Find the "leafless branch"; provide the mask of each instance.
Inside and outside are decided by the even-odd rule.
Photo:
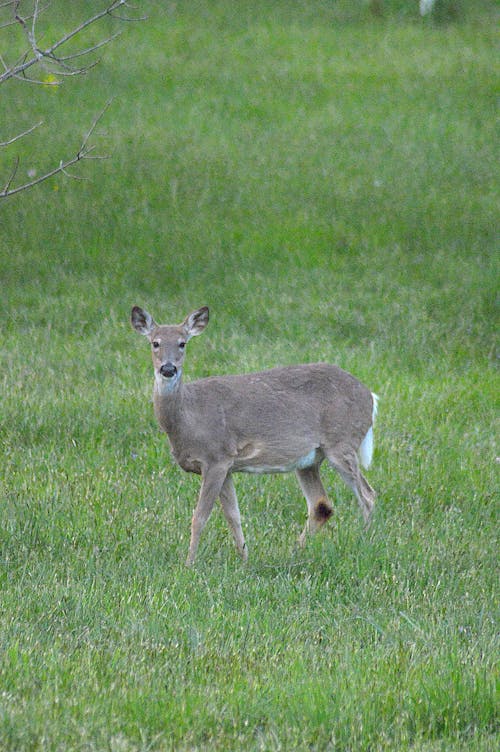
[[[26,72],[35,65],[48,61],[56,65],[89,54],[112,41],[117,36],[115,34],[93,46],[67,55],[63,58],[56,56],[57,51],[89,27],[97,23],[107,16],[123,21],[135,21],[144,20],[144,16],[138,18],[118,16],[116,12],[121,8],[129,7],[127,0],[115,0],[107,5],[104,9],[93,16],[85,20],[72,30],[65,34],[51,45],[44,49],[39,46],[36,35],[36,27],[41,11],[39,0],[34,0],[33,13],[29,18],[24,18],[18,14],[19,2],[14,2],[14,21],[20,24],[26,35],[31,50],[31,54],[26,53],[17,63],[9,66],[4,66],[5,70],[0,76],[0,84],[11,78],[16,78],[22,76],[28,80]],[[79,69],[72,74],[83,73],[91,67]]]
[[[15,25],[19,23],[17,16],[17,9],[19,5],[19,0],[10,0],[4,3],[0,3],[0,10],[5,7],[14,6],[15,8],[14,12],[9,20],[1,24],[0,25],[0,30],[6,27]],[[24,20],[26,21],[31,20],[32,16],[27,16]]]
[[[28,129],[23,132],[18,134],[7,141],[3,142],[0,142],[0,148],[5,147],[11,144],[29,134],[41,125],[42,125],[43,121],[40,121],[32,126]]]
[[[2,193],[1,192],[0,197],[10,195],[10,187],[14,179],[18,169],[19,165],[19,157],[16,157],[15,164],[10,176],[7,181]]]
[[[126,0],[102,0],[107,3],[103,9],[80,23],[71,30],[49,44],[41,45],[39,30],[39,19],[50,4],[50,0],[45,0],[46,5],[42,5],[42,0],[30,0],[29,5],[21,0],[0,0],[0,10],[8,9],[11,19],[0,25],[0,30],[8,26],[16,26],[21,29],[24,36],[27,50],[12,64],[0,55],[0,85],[11,79],[37,85],[50,86],[57,86],[62,83],[61,79],[86,74],[100,61],[92,58],[94,53],[116,39],[123,32],[121,28],[100,41],[87,47],[80,46],[76,50],[71,42],[90,27],[94,26],[107,17],[113,19],[118,23],[145,20],[144,16],[132,16],[136,9]],[[21,185],[14,185],[18,173],[20,161],[17,157],[11,172],[3,188],[0,187],[0,199],[9,197],[39,184],[60,173],[74,179],[81,179],[68,172],[68,168],[81,161],[107,158],[93,154],[95,147],[88,142],[111,102],[109,102],[94,120],[80,147],[75,155],[69,159],[60,161],[58,166],[38,177]],[[37,123],[12,137],[0,142],[0,148],[7,147],[31,133],[42,124]],[[87,64],[81,65],[73,64],[75,60],[87,57]],[[37,69],[45,72],[44,76],[32,74]],[[125,15],[127,9],[131,16]],[[26,16],[21,15],[26,9]]]
[[[0,192],[0,199],[7,198],[37,185],[61,173],[68,177],[75,179],[75,177],[67,172],[67,168],[83,160],[96,159],[107,159],[107,156],[103,156],[91,155],[96,146],[88,144],[98,124],[105,114],[112,102],[110,99],[105,106],[94,120],[89,130],[85,136],[76,154],[72,157],[64,161],[61,160],[58,166],[39,177],[31,181],[15,187],[11,187],[18,170],[19,164],[19,159],[17,158],[11,174],[4,187]]]
[[[56,58],[58,62],[62,63],[71,60],[87,55],[105,46],[123,34],[123,30],[120,30],[115,33],[109,37],[87,48],[71,54],[67,56],[63,56]]]
[[[12,26],[16,24],[16,20],[15,19],[11,19],[5,22],[1,23],[0,24],[0,30],[10,26]]]

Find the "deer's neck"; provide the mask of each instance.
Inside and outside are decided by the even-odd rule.
[[[181,379],[171,388],[164,388],[156,382],[154,386],[153,401],[155,414],[160,426],[169,436],[173,436],[179,429],[182,423],[183,409],[183,391]]]

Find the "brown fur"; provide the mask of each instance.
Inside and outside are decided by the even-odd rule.
[[[319,499],[314,508],[314,516],[318,522],[326,522],[332,514],[333,510],[329,503],[327,499],[323,497],[324,498]]]

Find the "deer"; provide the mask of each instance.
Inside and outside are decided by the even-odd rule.
[[[325,459],[355,494],[366,525],[370,523],[376,494],[360,470],[358,457],[365,469],[371,465],[374,445],[373,426],[377,410],[378,397],[355,377],[337,365],[322,363],[282,366],[254,373],[209,376],[185,383],[182,379],[187,342],[205,330],[209,320],[209,308],[204,306],[192,312],[179,325],[158,325],[150,314],[137,305],[131,311],[132,327],[150,341],[154,373],[153,403],[155,415],[161,430],[167,434],[174,460],[184,471],[201,475],[201,487],[192,517],[189,550],[186,563],[189,567],[194,564],[202,532],[218,497],[239,555],[245,562],[248,556],[232,474],[239,472],[262,474],[295,472],[307,505],[307,521],[299,539],[300,546],[304,546],[307,535],[316,533],[332,515],[333,509],[320,477],[320,467]]]

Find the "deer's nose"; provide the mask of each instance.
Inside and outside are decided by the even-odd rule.
[[[162,364],[161,368],[160,369],[160,374],[165,377],[170,378],[174,376],[177,372],[177,368],[173,363],[169,362]]]

